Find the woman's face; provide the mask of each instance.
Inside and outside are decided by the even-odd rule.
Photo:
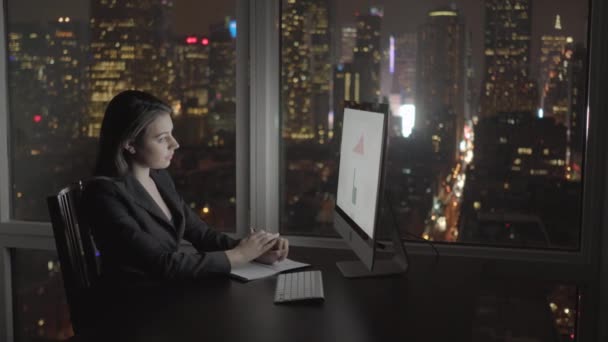
[[[169,166],[174,152],[180,146],[172,135],[173,127],[171,116],[167,113],[159,115],[145,128],[142,139],[133,145],[135,152],[133,162],[142,167],[146,167],[154,169],[162,169]]]

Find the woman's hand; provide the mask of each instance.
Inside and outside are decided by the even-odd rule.
[[[241,240],[235,248],[225,252],[229,260],[232,267],[241,266],[261,256],[275,246],[278,238],[279,234],[271,234],[263,231],[255,232],[249,236]]]
[[[281,261],[287,258],[289,250],[289,243],[287,239],[283,238],[278,238],[272,248],[263,254],[255,260],[262,263],[268,264],[272,264],[278,261]]]

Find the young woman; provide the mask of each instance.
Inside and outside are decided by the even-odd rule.
[[[214,274],[228,274],[231,269],[255,259],[262,262],[271,263],[286,258],[288,253],[288,240],[263,231],[255,232],[243,239],[236,240],[207,226],[179,195],[166,169],[179,145],[172,132],[171,108],[155,97],[145,92],[130,90],[116,95],[107,106],[101,128],[95,176],[102,176],[88,183],[84,193],[85,213],[102,260],[102,278],[122,281],[154,279],[195,279]],[[181,239],[191,242],[198,252],[190,253],[180,250]]]

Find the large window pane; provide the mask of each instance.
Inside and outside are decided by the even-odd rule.
[[[8,59],[11,149],[12,200],[12,217],[19,220],[48,221],[45,197],[71,182],[91,175],[104,108],[110,99],[120,91],[133,88],[148,91],[169,103],[174,109],[175,135],[181,146],[170,169],[180,193],[205,221],[221,230],[235,231],[235,160],[236,42],[235,1],[220,2],[211,8],[204,2],[180,0],[159,1],[143,0],[116,1],[94,0],[89,1],[67,0],[49,2],[41,0],[9,0],[8,5]]]
[[[439,242],[573,250],[580,248],[581,184],[586,121],[587,41],[589,3],[584,1],[480,0],[442,1],[401,1],[283,0],[281,4],[281,123],[282,134],[281,231],[292,234],[334,236],[331,221],[335,198],[343,106],[345,100],[384,102],[389,104],[391,112],[388,159],[386,174],[390,203],[396,214],[399,229],[405,239],[425,239]],[[383,226],[394,224],[388,215]]]
[[[15,341],[56,341],[65,340],[74,334],[72,328],[64,289],[62,276],[56,252],[25,249],[11,249],[11,255],[14,323]]]

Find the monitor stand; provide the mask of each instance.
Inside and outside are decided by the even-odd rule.
[[[336,264],[344,277],[349,278],[373,277],[378,276],[396,275],[405,273],[408,268],[408,264],[407,255],[396,227],[393,224],[392,235],[394,254],[393,259],[374,260],[372,270],[369,270],[364,263],[359,260],[337,262]],[[374,258],[378,255],[374,252]]]

